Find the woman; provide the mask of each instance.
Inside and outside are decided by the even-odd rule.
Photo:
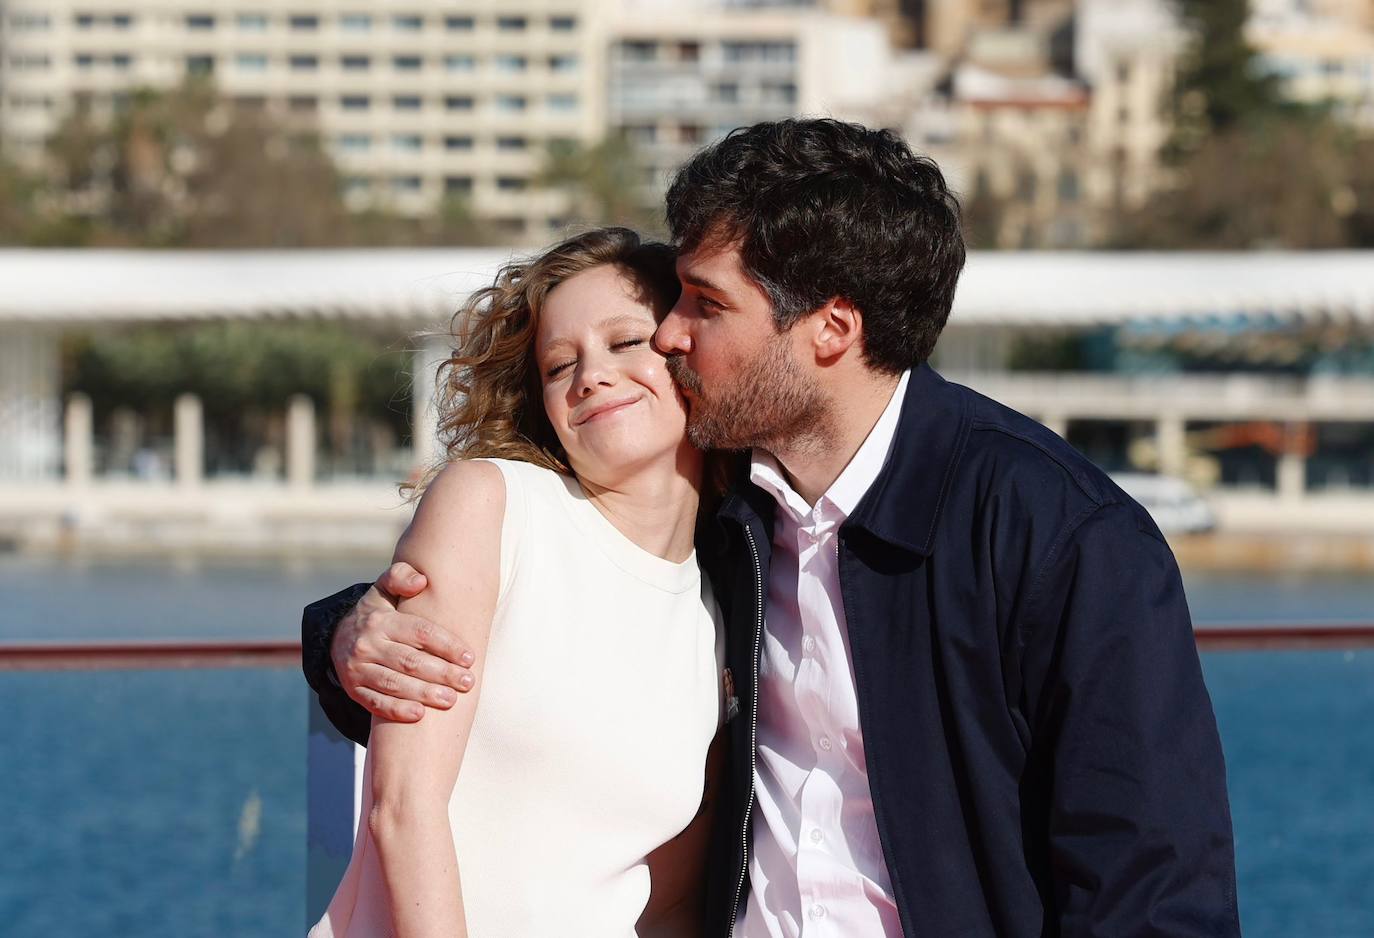
[[[374,720],[364,778],[364,803],[352,860],[334,898],[310,936],[617,935],[694,932],[708,817],[701,810],[706,752],[720,724],[722,646],[717,610],[692,548],[704,458],[686,441],[686,407],[649,339],[678,292],[672,250],[622,229],[602,229],[567,240],[529,263],[510,265],[455,316],[457,343],[439,398],[448,462],[428,484],[394,555],[428,575],[429,589],[400,607],[452,628],[476,653],[475,687],[450,709],[409,724]],[[591,675],[572,665],[594,647],[603,670]]]

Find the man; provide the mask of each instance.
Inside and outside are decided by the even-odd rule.
[[[708,910],[712,935],[1204,936],[1238,935],[1232,839],[1221,752],[1175,561],[1149,516],[1064,442],[1031,420],[941,378],[925,364],[948,317],[964,256],[957,205],[938,169],[891,134],[828,120],[794,120],[738,130],[682,167],[666,199],[684,292],[655,335],[691,405],[690,433],[700,447],[753,451],[747,472],[722,505],[712,573],[729,627],[728,661],[740,716],[731,723],[731,769]],[[395,613],[375,588],[330,637],[330,628],[365,586],[306,611],[307,673],[337,724],[365,735],[365,716],[338,688],[390,718],[412,719],[462,686],[464,660],[438,628]],[[391,594],[421,588],[396,570],[383,584]],[[568,662],[594,679],[596,661]]]

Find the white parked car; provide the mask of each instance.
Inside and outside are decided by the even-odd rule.
[[[1177,477],[1137,473],[1121,473],[1110,476],[1123,490],[1147,510],[1163,533],[1194,533],[1210,531],[1216,527],[1216,518],[1210,506],[1187,481]]]

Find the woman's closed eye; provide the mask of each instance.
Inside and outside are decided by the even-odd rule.
[[[612,351],[622,351],[646,345],[648,341],[647,337],[638,336],[617,341],[609,345]],[[559,361],[549,366],[546,371],[547,377],[554,378],[577,363],[577,359],[568,359]]]

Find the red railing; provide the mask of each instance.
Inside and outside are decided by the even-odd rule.
[[[300,663],[300,643],[295,641],[226,641],[182,641],[23,643],[0,644],[0,671],[33,670],[78,670],[261,667],[298,667]],[[1271,626],[1203,626],[1194,631],[1200,651],[1312,649],[1344,649],[1374,646],[1374,624],[1287,624]]]
[[[298,641],[226,641],[174,641],[27,643],[0,644],[0,670],[79,670],[262,667],[299,667],[301,647]]]

